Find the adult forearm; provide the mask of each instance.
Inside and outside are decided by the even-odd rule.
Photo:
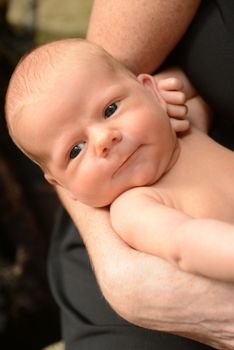
[[[234,349],[234,286],[212,281],[178,271],[169,264],[155,257],[138,252],[128,247],[112,230],[109,221],[109,214],[107,210],[101,209],[92,209],[63,197],[63,201],[74,221],[79,227],[86,245],[99,283],[104,296],[114,309],[123,317],[133,323],[143,327],[181,334],[187,337],[205,342],[215,347],[225,349]]]
[[[143,0],[131,0],[127,1],[123,0],[95,0],[88,30],[87,38],[101,45],[114,56],[125,64],[137,74],[143,72],[151,73],[155,71],[178,42],[186,31],[192,20],[200,4],[201,0],[173,0],[169,1],[155,0],[149,0],[146,2]]]

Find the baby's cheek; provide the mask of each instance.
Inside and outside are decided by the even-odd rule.
[[[82,187],[82,191],[88,193],[96,193],[102,187],[105,182],[105,178],[102,174],[102,169],[98,168],[100,167],[95,166],[89,162],[84,166],[80,169],[78,178],[77,179],[80,187],[81,185]]]

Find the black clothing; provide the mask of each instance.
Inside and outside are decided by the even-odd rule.
[[[222,0],[212,1],[206,0],[202,2],[200,9],[195,17],[190,29],[178,45],[168,60],[180,64],[199,92],[214,110],[215,114],[211,135],[219,142],[234,150],[234,105],[233,101],[234,95],[234,18],[234,0]]]
[[[212,349],[207,346],[187,339],[164,333],[139,328],[125,321],[113,312],[100,293],[83,244],[74,226],[65,212],[61,210],[54,232],[51,247],[49,263],[50,281],[53,293],[61,309],[63,336],[66,343],[66,350],[145,350],[158,349],[199,350]],[[234,89],[234,0],[222,0],[218,1],[204,0],[189,30],[169,58],[170,61],[176,62],[181,65],[199,91],[215,109],[215,119],[212,134],[218,140],[232,147],[230,135],[233,135],[234,117],[234,105],[232,96]]]

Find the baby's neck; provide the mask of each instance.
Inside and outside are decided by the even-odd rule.
[[[178,171],[182,177],[189,180],[190,175],[192,177],[199,173],[200,176],[213,173],[213,176],[219,176],[222,180],[225,170],[228,166],[230,170],[234,172],[234,153],[216,142],[207,135],[196,128],[191,128],[191,130],[185,134],[178,138],[179,150],[180,150],[179,155],[176,162],[173,167],[173,171]],[[189,176],[188,173],[189,169],[192,170]],[[183,177],[182,171],[185,175]]]

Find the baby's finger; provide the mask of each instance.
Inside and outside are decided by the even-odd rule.
[[[163,79],[159,80],[158,84],[158,88],[164,90],[182,90],[183,88],[183,84],[181,80],[174,77],[169,77],[171,78]]]
[[[171,123],[171,124],[173,128],[176,132],[183,132],[188,130],[190,125],[190,124],[189,120],[184,119],[186,120],[180,119],[180,120],[172,118],[170,119]]]
[[[170,104],[183,105],[185,104],[186,100],[185,94],[181,91],[169,91],[161,90],[160,93],[161,96],[165,101],[166,102]]]
[[[183,119],[186,115],[188,111],[188,109],[186,105],[180,105],[168,104],[167,107],[167,112],[170,117],[181,118]]]

